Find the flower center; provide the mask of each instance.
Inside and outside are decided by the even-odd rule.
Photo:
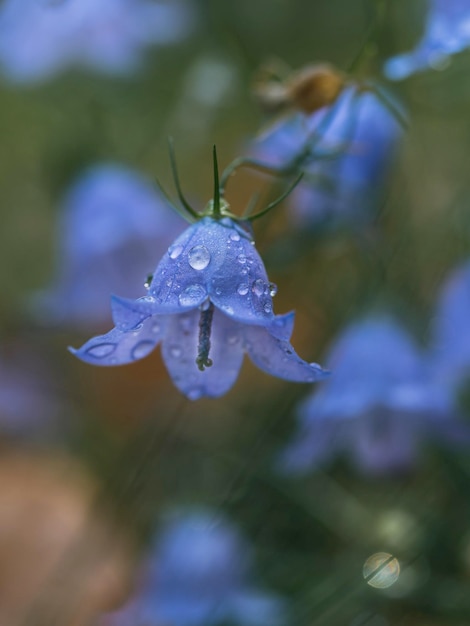
[[[196,363],[200,371],[204,371],[205,367],[210,367],[213,363],[209,356],[211,344],[210,339],[212,322],[214,310],[214,305],[210,302],[201,312],[199,322],[198,355],[197,353]]]

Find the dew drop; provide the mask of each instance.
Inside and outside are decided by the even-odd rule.
[[[263,295],[264,291],[264,281],[261,279],[256,279],[253,284],[252,289],[253,293],[258,296],[259,296]]]
[[[132,350],[131,355],[132,359],[137,360],[142,358],[148,355],[152,351],[155,346],[155,342],[148,340],[143,340],[136,344]]]
[[[173,246],[168,249],[168,253],[171,259],[175,259],[179,257],[181,254],[183,250],[183,246],[179,245],[175,245],[177,246]]]
[[[188,260],[189,264],[193,269],[198,270],[202,270],[206,268],[210,263],[211,257],[209,250],[203,245],[197,245],[190,250],[188,256]]]
[[[248,274],[248,270],[246,267],[242,269],[241,272],[242,275],[246,275]]]
[[[150,289],[151,284],[153,280],[153,274],[148,274],[146,279],[144,283],[144,288],[148,289],[146,290]]]
[[[206,292],[205,288],[201,285],[191,285],[184,290],[179,296],[179,301],[180,305],[185,306],[195,306],[199,305],[202,300],[206,297]]]
[[[247,294],[249,290],[249,288],[248,284],[244,283],[241,283],[238,287],[237,291],[239,295],[243,296]]]
[[[240,235],[235,231],[234,231],[230,234],[230,238],[231,240],[236,242],[240,240]]]
[[[272,304],[270,302],[266,302],[263,308],[265,312],[266,313],[268,314],[272,312]]]
[[[247,258],[246,255],[242,254],[240,254],[239,256],[238,254],[237,261],[241,264],[245,264],[247,262]]]
[[[173,358],[177,358],[181,357],[183,352],[181,347],[177,345],[171,345],[169,349],[170,354]]]
[[[278,289],[276,284],[271,282],[270,282],[268,286],[270,296],[273,297],[277,294]]]
[[[192,326],[191,318],[190,317],[186,315],[182,315],[179,319],[179,325],[184,334],[188,334],[191,330]]]
[[[187,397],[191,400],[196,400],[200,399],[203,395],[203,390],[199,387],[196,387],[189,389],[187,393]]]
[[[103,344],[98,344],[89,348],[85,353],[96,358],[104,358],[110,355],[116,350],[117,344],[113,343],[101,343]]]

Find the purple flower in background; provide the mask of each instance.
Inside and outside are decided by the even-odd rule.
[[[207,626],[227,621],[244,626],[277,626],[285,621],[285,605],[279,598],[253,588],[249,583],[252,564],[251,552],[244,539],[235,528],[215,512],[193,511],[185,516],[181,515],[168,524],[158,536],[143,568],[140,585],[134,598],[119,611],[103,617],[100,626],[136,626],[141,623],[150,626],[160,626],[164,624],[175,626]]]
[[[150,45],[165,45],[179,39],[186,34],[192,21],[187,4],[179,0],[156,2],[148,0],[5,0],[0,9],[0,64],[6,77],[13,82],[22,83],[41,82],[74,66],[82,66],[113,75],[129,74],[139,68],[143,50]]]
[[[217,397],[230,390],[238,376],[245,351],[257,366],[272,375],[296,382],[313,382],[324,377],[325,373],[318,364],[305,362],[297,355],[289,342],[293,326],[293,313],[281,316],[274,316],[272,301],[277,289],[268,279],[262,260],[254,247],[248,225],[226,217],[219,219],[204,217],[181,234],[158,265],[147,295],[135,301],[116,297],[112,299],[113,316],[116,327],[107,334],[93,338],[73,353],[82,360],[95,365],[122,365],[145,357],[162,341],[163,359],[175,385],[189,398],[194,400],[204,396]]]
[[[340,454],[348,456],[360,471],[379,475],[409,470],[415,464],[418,447],[422,440],[432,438],[451,443],[470,443],[470,429],[456,419],[456,409],[453,396],[446,387],[438,385],[431,375],[428,364],[410,337],[398,324],[387,318],[372,318],[350,326],[338,339],[331,350],[328,364],[335,373],[318,391],[307,398],[299,408],[300,432],[284,452],[280,462],[284,471],[296,473],[325,464]]]
[[[395,158],[402,134],[399,123],[373,92],[353,86],[345,88],[335,103],[308,116],[298,113],[280,122],[260,138],[254,146],[254,154],[257,159],[275,167],[285,167],[310,150],[315,159],[307,159],[304,180],[291,195],[292,220],[300,226],[347,222],[354,223],[370,220],[374,210],[383,198],[385,184]]]
[[[411,52],[398,55],[388,60],[384,69],[386,76],[392,80],[401,80],[418,71],[433,68],[441,68],[445,66],[450,55],[460,52],[470,45],[470,0],[430,0],[424,35],[418,44]]]
[[[436,305],[436,313],[433,320],[430,352],[436,378],[444,385],[456,391],[470,374],[470,262],[467,262],[453,270],[444,283]]]
[[[183,222],[168,206],[166,202],[145,178],[127,168],[112,163],[92,167],[76,181],[64,198],[58,229],[58,238],[60,245],[57,277],[52,287],[35,298],[35,312],[47,323],[94,327],[110,323],[109,294],[114,291],[120,291],[130,297],[137,297],[141,292],[145,279],[154,266],[155,255],[162,254],[174,237]]]

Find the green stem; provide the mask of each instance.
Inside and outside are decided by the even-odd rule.
[[[220,190],[219,177],[217,157],[216,147],[214,144],[213,149],[213,164],[214,186],[213,209],[213,216],[219,219],[221,215],[220,206]]]
[[[281,203],[294,189],[300,182],[304,175],[303,171],[288,188],[284,193],[275,200],[269,204],[262,210],[254,215],[247,218],[250,222],[262,216]]]
[[[169,148],[170,162],[175,185],[179,199],[182,204],[186,210],[195,220],[199,219],[199,215],[190,205],[185,198],[181,188],[178,174],[176,161],[173,142],[171,136],[168,140]]]

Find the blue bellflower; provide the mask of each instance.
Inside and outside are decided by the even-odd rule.
[[[161,341],[163,359],[175,385],[190,399],[221,396],[231,388],[237,378],[245,351],[256,366],[270,374],[290,381],[313,382],[325,377],[325,373],[318,364],[304,362],[295,352],[289,341],[293,327],[294,313],[274,316],[272,298],[277,289],[268,279],[262,260],[256,250],[248,224],[228,217],[215,218],[207,215],[191,226],[175,241],[157,267],[147,295],[136,300],[112,297],[112,310],[115,328],[106,334],[93,338],[72,353],[84,361],[96,365],[119,365],[129,363],[147,356]]]
[[[396,155],[402,134],[399,123],[373,93],[355,86],[346,87],[334,103],[308,116],[298,113],[280,122],[261,137],[254,146],[254,155],[262,162],[277,168],[284,168],[310,151],[314,158],[304,157],[306,163],[304,180],[291,195],[292,220],[302,226],[348,222],[353,224],[370,220],[383,194],[384,187]]]
[[[410,337],[397,323],[387,318],[370,318],[349,327],[334,344],[327,362],[334,371],[334,375],[318,391],[307,398],[299,408],[300,431],[282,455],[281,466],[284,471],[296,473],[324,465],[338,455],[347,455],[356,467],[364,473],[380,475],[406,471],[414,466],[420,442],[428,437],[451,443],[470,443],[470,429],[456,419],[456,408],[453,395],[433,379],[427,362]]]
[[[153,268],[156,254],[162,254],[178,232],[183,222],[169,207],[165,199],[156,192],[151,183],[131,169],[110,163],[95,166],[86,171],[71,187],[64,198],[58,228],[59,251],[57,276],[49,289],[37,295],[34,300],[35,314],[49,324],[99,328],[110,323],[109,292],[121,292],[129,297],[137,297],[141,292],[146,277]]]
[[[106,74],[121,75],[132,73],[140,67],[143,49],[154,44],[167,44],[179,39],[186,34],[192,20],[188,5],[179,0],[156,2],[142,0],[5,0],[0,7],[0,65],[5,76],[11,81],[17,83],[37,83],[56,75],[73,66],[87,67]]]
[[[460,52],[470,45],[470,2],[466,0],[430,0],[424,35],[415,48],[410,52],[398,55],[388,60],[385,65],[384,71],[386,76],[392,80],[402,80],[416,72],[432,68],[442,68],[447,64],[450,55]]]
[[[249,547],[236,528],[216,512],[197,510],[175,517],[157,537],[143,568],[140,585],[133,599],[121,609],[111,614],[103,616],[100,626],[134,626],[141,624],[156,626],[167,624],[174,626],[207,626],[228,622],[245,626],[277,626],[285,621],[285,606],[281,599],[252,587],[249,582],[252,559]]]
[[[470,261],[469,261],[454,269],[446,279],[438,297],[435,314],[432,324],[430,354],[435,374],[440,383],[455,391],[470,377]]]

